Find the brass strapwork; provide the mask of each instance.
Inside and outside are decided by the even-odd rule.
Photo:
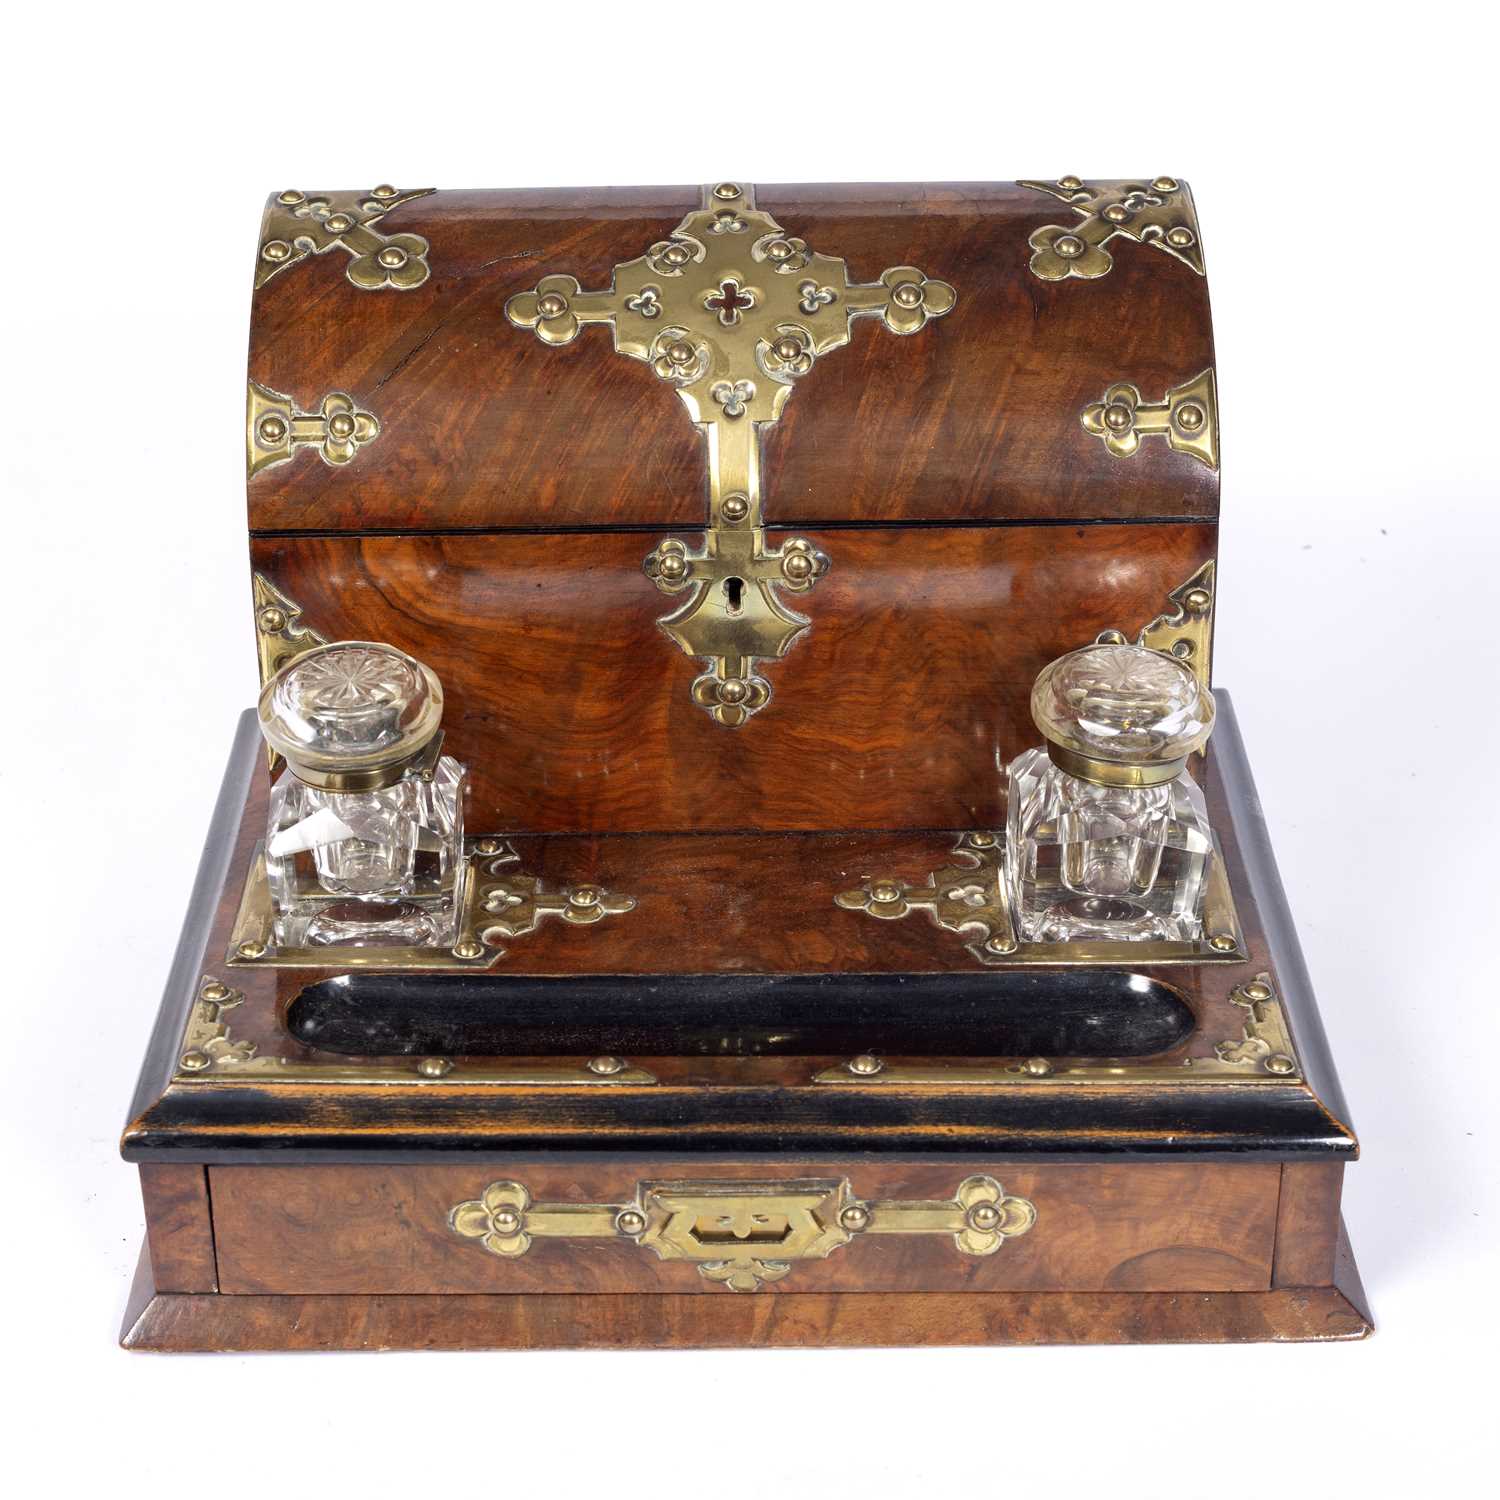
[[[899,920],[919,911],[937,927],[958,934],[972,957],[986,966],[1076,966],[1094,964],[1169,964],[1244,961],[1246,951],[1221,852],[1216,850],[1207,870],[1202,941],[1082,941],[1018,943],[1004,877],[1005,837],[997,831],[982,830],[963,833],[952,848],[957,861],[930,872],[922,884],[913,884],[885,871],[869,875],[858,888],[837,893],[832,899],[838,907],[884,920]],[[883,1073],[883,1065],[873,1058],[870,1069],[849,1065],[854,1073]]]
[[[1215,374],[1211,367],[1189,381],[1168,389],[1160,402],[1146,402],[1138,386],[1121,382],[1107,389],[1100,400],[1085,407],[1080,418],[1082,428],[1100,438],[1109,452],[1118,457],[1133,457],[1139,450],[1142,437],[1163,436],[1172,452],[1183,453],[1212,470],[1218,469],[1218,421]]]
[[[980,962],[989,965],[1002,963],[1018,946],[1006,899],[1002,875],[1004,843],[1001,833],[982,829],[962,835],[952,850],[960,862],[931,872],[923,885],[915,886],[886,873],[867,878],[859,888],[837,894],[834,902],[845,909],[862,911],[882,920],[898,920],[915,911],[924,911],[936,926],[963,936],[968,951]]]
[[[457,896],[457,921],[452,948],[414,946],[278,947],[274,939],[275,915],[262,844],[253,853],[224,961],[231,967],[377,969],[417,971],[484,970],[506,954],[509,942],[533,932],[547,919],[558,919],[573,928],[589,928],[610,917],[634,911],[636,899],[583,879],[551,885],[518,870],[519,856],[506,838],[487,836],[466,840]]]
[[[1113,268],[1113,257],[1106,244],[1117,237],[1149,245],[1172,256],[1202,277],[1205,271],[1195,209],[1187,185],[1170,175],[1147,180],[1102,182],[1090,185],[1070,174],[1054,181],[1022,180],[1018,185],[1046,193],[1068,204],[1082,221],[1071,225],[1046,224],[1029,236],[1031,272],[1044,281],[1101,278]]]
[[[683,651],[710,664],[692,685],[692,698],[721,724],[738,726],[767,704],[771,690],[758,665],[785,655],[811,622],[784,602],[782,593],[805,594],[829,568],[829,558],[805,538],[770,544],[764,528],[759,429],[777,421],[795,385],[823,355],[848,343],[854,319],[877,316],[892,334],[911,335],[955,306],[955,290],[912,266],[891,267],[873,284],[852,283],[843,260],[819,254],[756,207],[750,186],[725,181],[704,190],[703,205],[644,255],[615,266],[609,289],[586,292],[572,275],[553,274],[507,300],[507,317],[549,345],[567,344],[588,324],[609,324],[617,352],[648,363],[658,378],[677,392],[707,442],[709,522],[700,543],[667,538],[644,559],[645,574],[665,593],[682,596],[682,603],[659,624]]]
[[[300,411],[290,397],[252,381],[248,382],[246,435],[248,480],[266,469],[293,459],[300,450],[311,449],[330,465],[341,466],[351,462],[363,446],[373,441],[380,433],[380,424],[372,413],[359,409],[351,395],[336,390],[324,396],[315,411]]]
[[[367,192],[283,190],[272,200],[263,223],[255,280],[257,288],[299,261],[337,249],[351,257],[345,271],[349,282],[363,290],[409,290],[428,280],[428,242],[421,236],[409,233],[385,234],[374,227],[393,208],[431,193],[433,189],[401,190],[385,183]]]
[[[1134,643],[1168,654],[1190,666],[1205,689],[1211,685],[1213,614],[1215,595],[1215,561],[1209,560],[1167,596],[1175,607],[1157,616],[1137,632]],[[1128,639],[1122,630],[1105,630],[1097,636],[1098,643],[1119,644]]]
[[[757,1182],[640,1182],[631,1201],[618,1204],[535,1203],[523,1183],[504,1180],[489,1184],[479,1198],[455,1204],[447,1219],[453,1232],[505,1260],[525,1255],[537,1238],[624,1240],[653,1251],[661,1260],[694,1263],[703,1278],[746,1293],[791,1274],[794,1261],[823,1259],[864,1234],[948,1235],[961,1254],[986,1257],[1000,1250],[1005,1240],[1026,1234],[1037,1221],[1037,1208],[1025,1198],[1008,1195],[995,1178],[976,1174],[961,1181],[951,1201],[865,1201],[855,1196],[848,1178]]]

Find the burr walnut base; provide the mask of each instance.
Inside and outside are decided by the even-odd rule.
[[[630,1347],[1233,1341],[1353,1338],[1371,1328],[1339,1219],[1343,1168],[1357,1154],[1228,702],[1221,698],[1221,725],[1202,777],[1239,925],[1234,950],[1184,961],[1026,966],[1023,953],[987,963],[981,946],[916,905],[895,921],[835,901],[858,881],[908,883],[956,856],[950,831],[515,837],[515,858],[546,887],[629,891],[637,905],[595,925],[521,924],[488,970],[415,976],[362,971],[334,952],[321,969],[259,967],[233,953],[239,904],[265,807],[254,728],[240,733],[122,1149],[141,1171],[149,1240],[121,1338],[128,1348],[171,1350]]]

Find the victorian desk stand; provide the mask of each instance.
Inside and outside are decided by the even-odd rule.
[[[1209,679],[1216,586],[1219,443],[1213,351],[1198,223],[1185,183],[1162,178],[946,186],[615,189],[587,192],[282,191],[268,205],[258,251],[247,410],[253,618],[263,681],[324,641],[386,642],[435,668],[445,690],[444,746],[471,774],[453,938],[440,947],[293,946],[279,937],[265,841],[271,774],[253,713],[240,726],[122,1145],[142,1180],[148,1235],[121,1340],[131,1349],[200,1350],[1075,1343],[1347,1339],[1371,1327],[1339,1216],[1342,1173],[1357,1151],[1228,699],[1194,769],[1216,840],[1200,935],[1189,941],[1020,942],[1004,876],[1004,763],[1035,742],[1027,698],[1042,666],[1089,641],[1138,641]]]

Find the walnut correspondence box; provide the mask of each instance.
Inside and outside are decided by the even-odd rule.
[[[1338,1211],[1343,1170],[1357,1152],[1227,697],[1194,772],[1215,837],[1200,937],[1192,941],[1019,942],[1006,897],[1006,763],[1035,744],[1031,684],[1052,659],[1099,640],[1152,647],[1209,682],[1216,596],[1219,421],[1205,260],[1186,183],[1064,179],[995,184],[464,191],[279,192],[268,202],[256,254],[246,422],[251,584],[245,607],[265,680],[323,642],[385,642],[431,666],[443,683],[443,750],[469,768],[455,940],[439,949],[277,946],[265,874],[269,760],[251,712],[240,725],[122,1148],[141,1173],[149,1236],[122,1341],[161,1350],[1045,1343],[1352,1338],[1370,1328]]]

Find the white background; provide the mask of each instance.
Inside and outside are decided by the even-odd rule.
[[[5,685],[3,1316],[12,1493],[291,1495],[687,1493],[716,1497],[914,1493],[1173,1497],[1451,1492],[1493,1439],[1496,1252],[1497,577],[1495,199],[1492,14],[1482,6],[909,5],[798,3],[478,6],[296,1],[275,6],[18,7],[7,19],[0,258]],[[244,357],[254,236],[267,189],[392,181],[453,187],[652,182],[1009,178],[1180,173],[1193,181],[1212,275],[1226,462],[1216,678],[1233,691],[1365,1155],[1349,1172],[1345,1211],[1380,1331],[1361,1345],[1242,1348],[167,1358],[123,1355],[113,1344],[142,1229],[137,1186],[115,1149],[237,713],[256,691],[247,599],[242,444]]]

